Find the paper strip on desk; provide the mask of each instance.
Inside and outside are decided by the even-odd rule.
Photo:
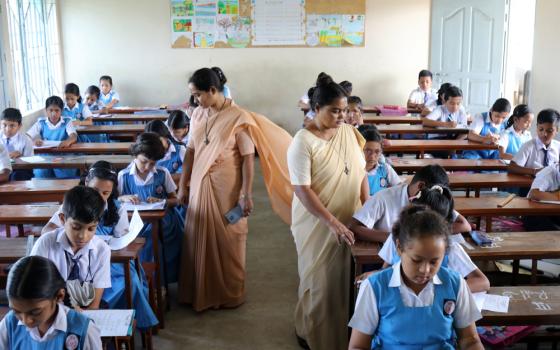
[[[477,293],[472,293],[475,300],[477,307],[480,311],[485,310],[496,312],[504,313],[508,313],[509,303],[509,297],[504,296],[500,295],[487,294],[486,292],[481,292]]]
[[[139,213],[136,209],[133,214],[130,222],[129,229],[128,233],[123,236],[119,237],[111,237],[107,242],[111,250],[119,250],[124,248],[134,241],[142,229],[144,225]]]
[[[44,162],[45,160],[46,159],[40,156],[28,156],[26,157],[22,157],[18,158],[25,162],[31,163]]]
[[[34,146],[34,149],[42,149],[58,147],[60,145],[61,141],[55,141],[47,140],[43,140],[43,144],[40,146]]]
[[[167,201],[163,200],[158,202],[152,203],[145,203],[145,202],[137,204],[129,203],[131,202],[124,203],[124,208],[128,211],[132,211],[136,210],[140,211],[159,210],[161,210],[165,208],[165,204],[166,202]]]

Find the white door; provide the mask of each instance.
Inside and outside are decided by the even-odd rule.
[[[468,111],[472,113],[487,111],[496,99],[503,95],[504,48],[506,41],[507,16],[509,5],[509,0],[432,0],[430,67],[434,75],[434,87],[438,87],[441,83],[449,82],[460,87],[463,92],[463,102]]]

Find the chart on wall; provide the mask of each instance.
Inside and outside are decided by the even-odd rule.
[[[239,48],[262,47],[361,47],[365,45],[365,0],[340,1],[334,0],[170,0],[171,16],[171,48]]]

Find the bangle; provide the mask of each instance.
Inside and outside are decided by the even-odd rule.
[[[241,194],[239,198],[241,199],[250,198],[251,196],[251,194]]]

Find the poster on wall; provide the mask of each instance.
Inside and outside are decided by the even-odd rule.
[[[342,15],[320,14],[308,14],[306,25],[306,44],[313,47],[318,46],[334,47],[349,46],[361,46],[364,42],[365,20],[365,15]]]
[[[304,30],[305,7],[305,0],[252,0],[252,12],[253,24],[252,22],[253,36],[252,45],[259,46],[264,45],[268,46],[281,45],[304,45],[305,29]]]

